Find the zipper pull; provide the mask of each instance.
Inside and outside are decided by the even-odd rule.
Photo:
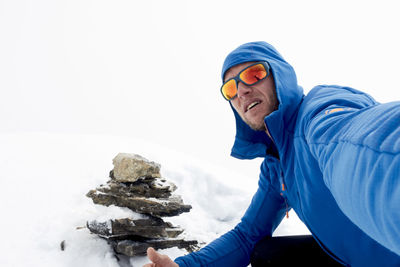
[[[286,218],[289,218],[288,207],[288,205],[285,197],[286,211]]]
[[[286,207],[286,218],[289,218],[288,207],[288,206],[287,202],[286,197],[283,196],[283,193],[281,193],[281,195],[284,199]],[[282,191],[285,191],[285,186],[283,182],[282,185]]]

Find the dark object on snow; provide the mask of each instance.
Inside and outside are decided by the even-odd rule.
[[[153,218],[134,220],[127,218],[120,219],[110,220],[106,222],[102,222],[92,221],[87,223],[87,227],[92,233],[97,234],[102,237],[106,239],[113,240],[119,240],[126,239],[137,240],[141,238],[155,239],[160,238],[175,238],[184,231],[181,228],[173,227],[171,223],[165,222],[159,218]]]
[[[185,248],[189,253],[198,248],[197,247],[197,241],[192,240],[188,241],[182,240],[184,239],[175,238],[184,231],[181,228],[173,227],[171,223],[162,221],[162,219],[153,217],[153,218],[134,220],[128,218],[111,220],[104,222],[99,222],[95,221],[87,222],[87,228],[93,233],[98,235],[103,238],[107,239],[117,253],[120,253],[129,256],[142,255],[146,254],[147,247],[152,247],[156,249],[162,249],[174,247]]]
[[[65,249],[65,240],[63,240],[60,244],[61,251],[64,251]]]
[[[87,196],[91,198],[95,204],[100,204],[106,206],[115,205],[121,207],[126,207],[137,213],[146,214],[157,217],[168,216],[175,216],[185,212],[189,212],[192,207],[189,205],[185,205],[179,196],[172,196],[168,198],[157,198],[153,197],[149,198],[144,195],[137,194],[129,191],[130,186],[128,185],[121,184],[117,187],[112,181],[110,187],[104,186],[100,187],[95,190],[92,190],[88,192]],[[116,188],[122,189],[118,192]]]

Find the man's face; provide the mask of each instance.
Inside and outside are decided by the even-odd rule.
[[[237,97],[231,100],[232,105],[241,117],[243,121],[247,124],[254,130],[259,130],[264,131],[266,130],[264,122],[264,118],[278,108],[278,104],[274,80],[271,73],[266,79],[265,79],[252,86],[248,86],[238,81],[238,88]],[[239,74],[239,72],[255,62],[246,62],[232,67],[225,73],[225,81]]]

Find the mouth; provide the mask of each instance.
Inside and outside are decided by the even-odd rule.
[[[245,112],[249,111],[250,110],[259,104],[260,104],[260,101],[256,101],[252,102],[249,104],[245,110]]]

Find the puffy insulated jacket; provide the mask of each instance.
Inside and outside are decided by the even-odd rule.
[[[282,219],[287,209],[292,208],[309,229],[315,239],[326,252],[339,262],[347,266],[400,266],[400,102],[381,104],[366,94],[348,87],[323,85],[315,87],[304,97],[302,88],[298,85],[294,70],[271,45],[264,42],[255,42],[242,45],[228,55],[223,66],[222,77],[229,68],[240,63],[252,61],[266,61],[270,64],[275,83],[279,105],[278,109],[265,118],[265,122],[274,142],[264,132],[254,131],[247,126],[233,109],[236,121],[236,136],[231,155],[240,159],[264,158],[261,168],[259,187],[240,223],[233,229],[197,252],[175,259],[179,266],[247,266],[254,246],[263,236],[271,235]]]

